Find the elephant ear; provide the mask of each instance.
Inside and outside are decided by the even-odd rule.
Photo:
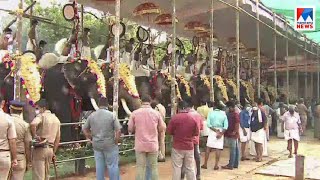
[[[70,86],[74,88],[75,87],[79,86],[79,77],[80,75],[85,69],[81,63],[77,62],[72,62],[74,63],[67,63],[62,66],[62,71],[64,75]]]

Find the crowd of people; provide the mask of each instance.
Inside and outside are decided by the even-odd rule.
[[[23,107],[26,105],[22,102],[16,101],[10,101],[10,114],[5,113],[3,110],[5,102],[0,97],[0,179],[23,180],[27,170],[32,168],[32,180],[50,180],[49,171],[51,162],[55,160],[55,155],[60,142],[60,121],[54,114],[49,111],[47,102],[43,99],[36,103],[37,110],[38,114],[29,125],[23,118]]]
[[[165,120],[166,110],[157,100],[153,100],[148,96],[142,96],[142,106],[131,114],[128,124],[129,132],[135,135],[136,177],[137,180],[154,180],[159,179],[158,166],[158,162],[164,162],[166,153],[165,148],[165,135],[171,136],[172,143],[171,156],[173,172],[172,177],[173,180],[180,180],[185,178],[188,180],[199,180],[201,176],[201,169],[207,169],[210,152],[215,150],[215,163],[213,167],[214,170],[225,169],[231,170],[239,168],[240,162],[250,160],[248,154],[254,155],[255,162],[261,162],[263,157],[267,155],[267,143],[269,139],[269,134],[274,133],[277,126],[273,125],[272,115],[277,114],[278,123],[283,125],[282,131],[285,139],[288,143],[289,158],[298,153],[298,144],[301,136],[306,129],[307,119],[304,115],[309,112],[301,99],[296,105],[291,105],[287,106],[283,103],[278,103],[278,107],[273,108],[263,103],[263,100],[258,100],[257,103],[247,104],[242,106],[236,101],[228,101],[225,106],[218,102],[202,102],[201,106],[194,109],[190,98],[184,99],[178,103],[178,109],[176,114],[172,116],[166,126]],[[117,155],[119,150],[118,145],[121,127],[119,122],[113,118],[112,113],[107,110],[107,100],[100,100],[100,107],[101,109],[93,113],[88,119],[83,129],[88,140],[92,141],[95,154],[97,172],[97,180],[104,179],[104,168],[106,164],[109,174],[110,180],[116,180],[120,179],[119,169],[118,165],[119,159]],[[225,146],[229,146],[229,164],[220,167],[219,161],[221,154]],[[201,139],[206,140],[205,158],[201,167],[200,144]],[[292,144],[295,148],[292,152]],[[246,151],[250,148],[250,152]]]

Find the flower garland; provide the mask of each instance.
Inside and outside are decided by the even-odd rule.
[[[175,86],[177,98],[181,100],[182,99],[180,89],[179,89],[177,81],[175,81]],[[164,77],[169,80],[168,81],[171,85],[172,79],[171,73],[170,75],[168,72],[167,72],[163,73],[161,73],[163,77]]]
[[[255,91],[251,83],[240,79],[240,83],[246,88],[246,92],[250,99],[248,100],[253,101],[254,99],[254,95]]]
[[[210,90],[211,89],[211,85],[209,84],[211,84],[208,77],[204,75],[200,75],[201,82],[202,80],[205,86],[208,86],[206,87]]]
[[[232,79],[226,79],[226,83],[231,86],[234,92],[236,97],[237,97],[238,93],[237,94],[238,89],[236,84],[235,83]]]
[[[5,63],[5,68],[8,69],[14,69],[15,65],[15,61],[14,61],[12,56],[8,53],[6,53],[2,58],[1,60],[4,65]]]
[[[95,74],[97,78],[97,89],[100,95],[104,97],[106,97],[106,81],[104,76],[100,68],[96,62],[96,61],[89,59],[85,61],[89,62],[88,63],[88,68],[89,68],[91,73]]]
[[[187,96],[191,97],[191,92],[190,87],[188,83],[183,76],[179,75],[177,75],[177,79],[179,79],[181,83],[185,86]]]
[[[229,100],[227,93],[227,89],[225,83],[223,81],[222,77],[217,75],[216,74],[213,78],[215,79],[218,87],[220,88],[223,98],[227,101]]]
[[[27,55],[23,55],[19,57],[16,58],[19,58],[21,62],[20,73],[21,71],[21,76],[20,78],[22,86],[25,91],[26,98],[29,100],[29,104],[33,106],[34,106],[34,103],[40,100],[41,94],[40,94],[42,86],[41,83],[41,77],[39,71],[39,67],[36,63],[34,58],[31,56]]]
[[[139,94],[135,83],[135,77],[131,74],[130,70],[129,65],[125,63],[121,63],[119,67],[120,81],[121,83],[131,96],[136,97],[134,98],[139,98]]]

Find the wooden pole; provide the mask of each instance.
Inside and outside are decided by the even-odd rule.
[[[240,22],[239,11],[237,8],[236,13],[236,37],[237,45],[236,43],[237,48],[236,71],[237,88],[237,93],[236,91],[237,99],[240,103],[240,62],[239,64],[240,60]],[[239,6],[239,0],[236,0],[236,5],[238,9]]]
[[[32,27],[32,23],[31,23],[33,19],[32,17],[33,15],[33,6],[31,6],[30,11],[30,17],[31,15],[30,22],[30,29]],[[34,0],[32,0],[31,2],[33,5],[34,1]]]
[[[260,84],[261,82],[261,75],[260,70],[261,72],[260,65],[260,25],[259,21],[256,21],[257,38],[257,61],[258,77],[257,87],[258,89],[258,98],[262,97],[261,96]],[[256,0],[256,9],[258,9],[259,9],[259,0]],[[258,20],[260,19],[259,16],[259,11],[257,10],[256,12],[256,16]]]
[[[81,23],[82,33],[82,37],[84,33],[84,7],[85,6],[81,5]]]
[[[312,100],[314,97],[314,89],[313,91],[314,87],[314,81],[313,74],[314,74],[311,70],[310,74],[311,78],[310,76],[310,84],[311,82],[310,87],[311,85],[310,89],[311,91],[310,94]],[[311,50],[313,53],[313,42],[311,42]],[[312,61],[310,62],[313,62],[313,59],[312,57],[311,59]],[[313,57],[313,55],[311,56]]]
[[[288,39],[286,39],[286,79],[287,85],[286,85],[287,101],[288,106],[289,104],[289,89],[290,87],[289,82],[290,84],[289,79],[290,81],[289,76],[289,48]],[[288,25],[286,21],[286,36],[288,36]]]
[[[306,53],[307,47],[307,39],[305,34],[304,36],[305,44],[304,57],[304,61],[305,69],[304,67],[305,71],[304,73],[305,79],[305,85],[304,98],[307,98],[308,93],[307,92],[307,80],[308,82],[307,75],[307,51]]]
[[[176,112],[176,101],[177,97],[176,96],[176,71],[175,67],[176,55],[176,1],[174,0],[172,0],[172,4],[173,8],[172,10],[173,12],[172,19],[173,29],[172,46],[173,49],[172,54],[171,72],[171,75],[172,79],[171,84],[171,115],[173,116]]]
[[[119,92],[119,62],[120,58],[119,54],[119,50],[120,28],[119,30],[120,24],[120,0],[116,0],[115,11],[115,19],[116,27],[114,41],[114,70],[113,74],[114,80],[113,99],[113,114],[115,119],[118,119],[118,110],[119,106],[118,102]]]
[[[319,56],[319,46],[317,46],[317,60],[318,64],[317,79],[317,100],[319,100],[320,96],[320,91],[319,93],[320,89],[320,64],[319,59],[320,61]]]
[[[211,51],[210,56],[210,100],[213,101],[214,101],[214,89],[213,85],[214,85],[213,81],[214,71],[213,73],[214,61],[214,56],[213,52],[214,46],[213,48],[214,41],[213,43],[214,37],[214,27],[213,23],[214,19],[214,0],[211,0],[211,21],[210,26],[211,24],[210,42],[210,47]]]
[[[16,67],[14,75],[14,100],[20,100],[21,93],[21,89],[20,72],[21,63],[20,59],[17,59],[16,63]],[[17,46],[16,54],[21,54],[22,52],[22,14],[19,13],[17,16],[18,24],[16,38]],[[23,8],[23,0],[20,0],[19,3],[19,10],[22,10]]]
[[[299,48],[300,47],[296,46],[295,58],[296,64],[296,79],[295,77],[296,81],[296,93],[299,98],[299,76],[298,61],[298,54]],[[295,32],[296,38],[296,39],[298,38],[298,34],[296,33]]]
[[[295,161],[295,180],[304,180],[304,163],[305,157],[301,155],[297,155]]]
[[[276,90],[275,93],[275,98],[276,100],[278,95],[277,90],[277,41],[276,26],[276,19],[274,11],[273,13],[274,29],[275,31],[273,35],[274,37],[274,86]]]

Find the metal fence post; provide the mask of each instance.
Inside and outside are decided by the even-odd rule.
[[[289,106],[289,96],[290,98],[289,92],[290,84],[289,86],[290,81],[289,76],[289,55],[288,38],[286,38],[286,80],[287,84],[286,88],[287,98],[287,103]],[[288,25],[286,21],[286,37],[288,37]]]
[[[237,51],[236,68],[236,77],[237,85],[237,89],[236,96],[237,94],[237,99],[240,103],[240,28],[239,30],[240,23],[239,10],[240,9],[236,9],[236,39],[237,43],[236,45]],[[239,0],[236,0],[236,4],[237,8],[239,8]]]
[[[260,65],[261,67],[260,62],[260,27],[259,16],[259,12],[257,9],[256,14],[256,16],[258,20],[259,21],[256,21],[257,38],[257,61],[258,77],[257,87],[258,89],[258,98],[262,97],[261,96],[260,84],[261,82],[261,72],[260,72],[261,70]],[[259,7],[259,0],[256,0],[256,9],[260,8]]]
[[[276,94],[278,94],[277,89],[277,40],[276,25],[276,19],[274,11],[273,13],[274,29],[274,86],[276,90],[275,93],[275,100],[276,100],[278,95]]]
[[[172,1],[173,10],[172,8],[173,13],[172,18],[173,30],[172,47],[173,47],[172,56],[171,71],[172,82],[171,83],[171,115],[174,115],[176,112],[176,102],[177,104],[176,95],[176,71],[175,67],[176,59],[176,1],[174,0],[172,0]]]
[[[214,12],[213,14],[214,8],[214,0],[211,0],[211,21],[210,26],[211,24],[210,42],[210,47],[211,51],[210,56],[210,100],[213,101],[214,101],[214,94],[213,81],[214,71],[213,73],[214,61],[213,46],[214,36],[213,38],[214,34],[214,27],[213,23],[214,19]]]

